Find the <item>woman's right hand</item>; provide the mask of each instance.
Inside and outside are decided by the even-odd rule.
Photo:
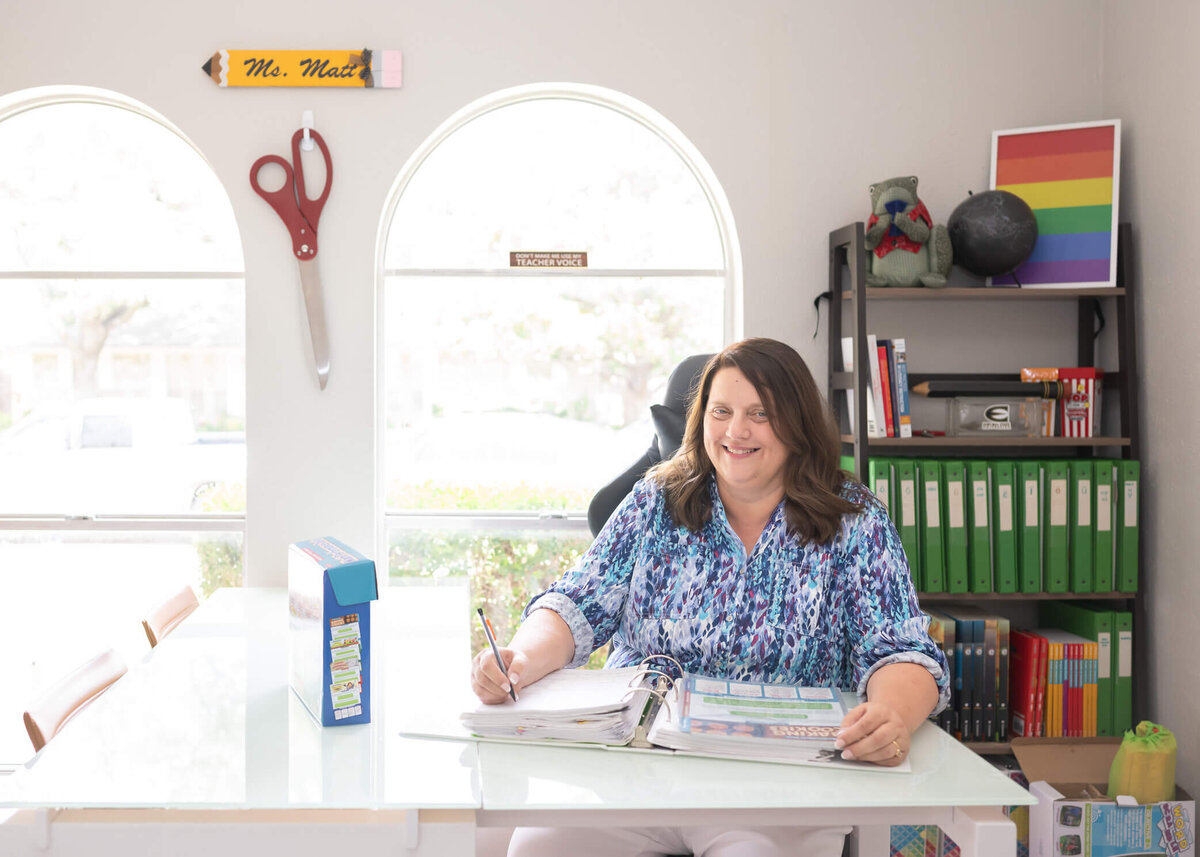
[[[527,661],[526,655],[518,649],[499,647],[500,655],[505,664],[507,675],[502,673],[490,646],[483,649],[473,658],[471,668],[471,680],[472,690],[481,701],[487,704],[498,704],[510,699],[509,692],[510,685],[519,692],[521,675],[525,668]]]

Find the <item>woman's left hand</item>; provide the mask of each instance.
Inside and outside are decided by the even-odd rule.
[[[852,708],[841,723],[841,730],[835,745],[842,753],[842,758],[869,762],[883,766],[894,766],[900,764],[909,754],[911,735],[902,717],[893,707],[883,702],[869,701]]]

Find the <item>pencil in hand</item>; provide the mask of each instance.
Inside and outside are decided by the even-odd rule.
[[[508,680],[507,670],[502,659],[496,639],[493,628],[480,607],[477,612],[483,626],[484,632],[502,675]],[[513,701],[517,702],[517,696],[510,680],[509,681],[508,692]]]

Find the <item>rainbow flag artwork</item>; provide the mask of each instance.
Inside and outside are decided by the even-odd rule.
[[[1120,120],[994,132],[991,187],[1018,195],[1032,208],[1038,223],[1038,238],[1031,256],[1013,273],[992,278],[992,285],[1016,285],[1035,288],[1101,287],[1116,286],[1116,237],[1118,198]]]

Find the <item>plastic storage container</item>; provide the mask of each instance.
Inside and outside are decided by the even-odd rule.
[[[951,399],[949,406],[949,434],[955,436],[1001,436],[1034,437],[1042,434],[1049,402],[1039,398],[982,398],[965,397]]]

